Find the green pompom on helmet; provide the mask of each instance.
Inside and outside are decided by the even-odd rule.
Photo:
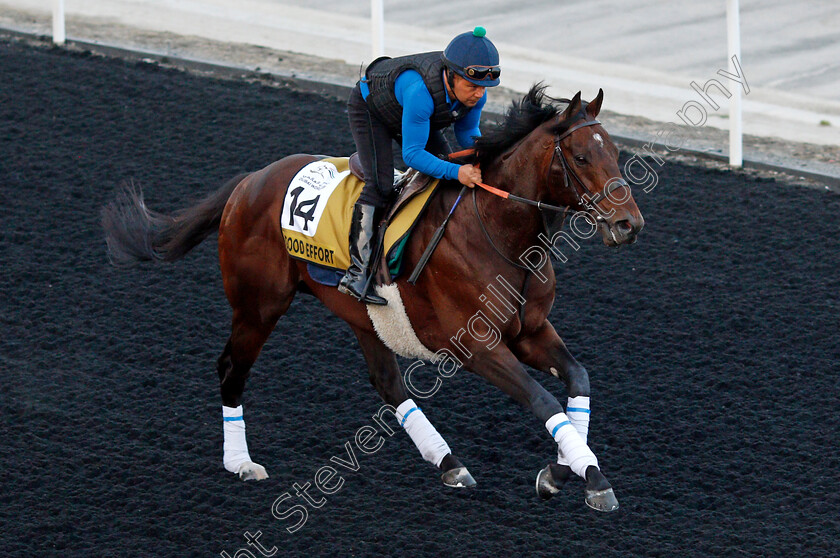
[[[478,86],[491,87],[499,85],[500,68],[498,51],[490,40],[486,38],[486,29],[480,26],[476,26],[473,31],[460,34],[451,41],[442,54],[442,59],[448,68],[466,80]]]

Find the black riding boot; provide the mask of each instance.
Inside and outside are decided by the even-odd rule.
[[[375,242],[376,220],[374,215],[377,210],[374,206],[357,202],[354,206],[351,223],[349,249],[351,264],[337,289],[344,294],[348,294],[366,303],[380,305],[387,305],[387,300],[375,294],[364,292],[369,278],[370,262]]]

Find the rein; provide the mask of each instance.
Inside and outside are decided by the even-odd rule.
[[[587,215],[596,210],[597,205],[617,188],[628,185],[624,179],[620,178],[610,182],[602,191],[593,196],[591,190],[586,186],[567,161],[561,146],[561,141],[580,128],[601,124],[596,118],[576,124],[557,136],[551,162],[548,167],[549,181],[555,158],[559,157],[563,171],[564,186],[567,190],[570,185],[569,175],[576,182],[575,191],[577,198],[577,205],[585,207]],[[562,214],[561,223],[572,206],[558,206],[522,197],[478,181],[477,186],[498,197],[536,207],[541,213],[544,227],[547,233],[551,233],[545,210]],[[414,284],[442,236],[449,219],[462,198],[466,186],[464,186],[447,217],[435,233],[433,240],[427,247],[409,279],[409,283]],[[510,265],[516,268],[529,271],[528,267],[513,261],[500,251],[492,239],[480,215],[476,197],[476,189],[472,188],[473,205],[479,224],[486,239],[495,252]],[[450,154],[449,159],[475,154],[475,149],[471,148]],[[593,219],[603,222],[605,218],[596,211]],[[526,278],[523,287],[523,299],[530,275],[526,273]],[[524,313],[524,303],[520,308],[520,314]],[[583,194],[579,193],[582,188]]]
[[[486,239],[495,252],[510,265],[519,269],[526,270],[531,269],[526,266],[520,264],[510,259],[502,253],[493,241],[480,215],[480,214],[475,193],[476,189],[473,189],[472,194],[473,203],[476,215],[481,229]]]
[[[559,156],[563,170],[564,187],[569,190],[570,182],[569,175],[576,182],[575,191],[577,198],[577,205],[585,207],[588,214],[595,211],[594,220],[604,222],[604,217],[596,211],[596,206],[617,188],[627,185],[623,178],[612,181],[600,192],[593,196],[591,191],[583,182],[567,161],[561,146],[561,141],[580,128],[601,124],[597,119],[593,119],[579,123],[557,136],[551,163],[548,168],[549,176],[555,159]],[[480,182],[475,184],[488,192],[501,198],[533,206],[541,212],[546,233],[551,234],[544,210],[550,211],[562,214],[563,221],[572,206],[557,206],[518,196]],[[511,260],[500,251],[490,236],[479,211],[474,188],[473,189],[473,203],[478,222],[485,237],[494,251],[510,265],[519,269],[528,270],[529,268]],[[475,153],[475,149],[468,149],[449,155],[453,158]],[[583,194],[579,193],[582,188]]]
[[[624,179],[618,179],[609,183],[603,191],[594,195],[574,171],[566,159],[561,146],[561,141],[580,128],[601,124],[596,118],[573,126],[555,139],[555,148],[552,158],[552,163],[549,167],[549,173],[555,157],[559,156],[564,172],[564,185],[568,190],[569,184],[569,175],[584,191],[584,195],[580,194],[577,187],[575,188],[579,206],[587,207],[587,213],[616,189],[628,185]],[[558,206],[518,196],[478,181],[476,185],[496,196],[536,207],[541,211],[545,210],[566,213],[570,210],[572,206]],[[451,159],[476,153],[475,149],[471,148],[450,154]],[[604,221],[602,215],[598,214],[594,217],[598,221]]]
[[[576,130],[585,127],[600,124],[598,120],[593,119],[576,125],[557,137],[551,163],[549,165],[548,170],[549,176],[555,158],[559,153],[564,172],[564,185],[568,189],[570,174],[590,197],[591,203],[596,204],[607,196],[601,193],[592,198],[591,192],[568,164],[562,151],[560,142]],[[543,224],[547,234],[551,234],[545,215],[544,210],[562,212],[563,221],[571,206],[557,206],[518,196],[480,182],[477,185],[490,193],[502,198],[533,206],[539,210],[543,218]],[[481,217],[477,201],[476,191],[473,187],[472,195],[474,209],[481,229],[486,239],[495,252],[506,262],[515,268],[526,271],[525,278],[522,286],[521,299],[526,300],[526,295],[531,275],[530,268],[508,258],[494,243]],[[520,321],[524,323],[525,315],[525,303],[520,303],[518,313]],[[579,205],[585,205],[580,194],[576,192]],[[467,154],[471,150],[467,150],[454,155]],[[604,220],[598,213],[595,220]]]

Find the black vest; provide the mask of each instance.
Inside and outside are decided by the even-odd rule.
[[[394,58],[381,57],[373,61],[366,70],[366,77],[369,88],[369,95],[366,100],[370,112],[388,127],[394,137],[401,138],[401,132],[403,108],[396,99],[395,90],[395,81],[402,72],[410,69],[419,73],[433,100],[434,110],[430,120],[430,130],[441,130],[467,115],[470,109],[466,106],[456,114],[451,111],[446,99],[446,91],[442,76],[444,65],[440,51],[436,51]]]

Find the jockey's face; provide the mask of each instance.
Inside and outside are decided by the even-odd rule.
[[[485,87],[476,85],[468,81],[455,73],[453,77],[453,91],[449,91],[455,98],[467,107],[474,107],[483,96],[485,92]]]

